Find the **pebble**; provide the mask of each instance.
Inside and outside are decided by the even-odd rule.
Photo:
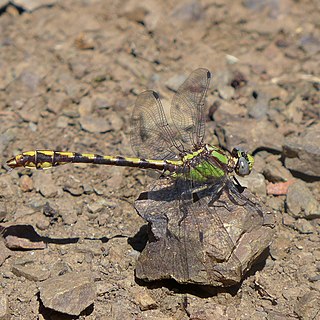
[[[302,234],[311,234],[315,232],[315,229],[309,221],[305,219],[298,219],[295,223],[294,225],[297,230]]]
[[[82,116],[84,117],[80,117],[79,121],[82,128],[82,129],[91,133],[103,133],[111,130],[112,128],[109,122],[102,118],[95,116]]]
[[[215,130],[220,142],[227,141],[227,145],[222,145],[228,149],[230,149],[236,146],[244,147],[244,149],[248,149],[248,145],[250,145],[250,150],[258,149],[262,147],[272,149],[281,152],[283,144],[284,138],[281,132],[275,126],[265,119],[258,122],[254,119],[236,118],[225,117],[222,121],[218,122]]]
[[[286,168],[299,172],[302,174],[307,175],[319,177],[320,175],[320,124],[309,127],[299,136],[291,136],[286,139],[283,147],[283,151],[285,156],[285,164]]]
[[[58,214],[61,216],[65,224],[70,225],[72,225],[76,223],[78,218],[77,215],[76,209],[75,202],[73,197],[70,196],[66,198],[59,198],[55,200],[55,206],[57,209]]]
[[[50,198],[54,197],[58,195],[59,189],[56,185],[55,182],[52,177],[52,174],[48,172],[45,173],[41,172],[35,172],[34,177],[34,183],[35,189],[41,193],[45,198]]]
[[[27,175],[23,175],[19,180],[19,184],[21,189],[23,192],[27,192],[32,191],[34,186],[33,185],[33,180]]]
[[[21,276],[31,281],[42,281],[48,279],[50,275],[50,271],[43,266],[33,262],[25,263],[20,264],[19,262],[12,266],[12,272],[17,276],[21,277]]]
[[[293,184],[295,182],[295,178],[290,180],[286,182],[270,183],[267,186],[267,194],[270,195],[278,195],[276,196],[282,195],[286,195],[288,191],[289,186]]]
[[[271,182],[280,182],[287,181],[291,179],[292,179],[292,175],[289,170],[285,168],[282,164],[280,160],[278,160],[279,156],[270,155],[266,160],[267,163],[264,169],[263,168],[263,173],[267,180]]]
[[[266,194],[266,185],[264,176],[260,173],[253,171],[249,176],[243,177],[237,177],[237,179],[243,187],[247,187],[250,191],[259,196],[264,197]]]
[[[84,310],[94,302],[96,295],[96,289],[94,284],[87,273],[70,272],[63,275],[51,278],[41,283],[39,287],[40,293],[40,298],[44,306],[59,312],[77,316]]]
[[[151,309],[155,309],[158,307],[154,299],[146,292],[136,292],[135,295],[135,300],[136,302],[139,306],[142,311],[151,310]]]
[[[99,199],[99,200],[87,205],[88,211],[93,214],[96,214],[102,211],[106,208],[107,204],[107,201],[104,199]]]
[[[7,248],[14,250],[21,250],[21,249],[25,250],[29,250],[44,249],[48,246],[42,241],[32,241],[26,238],[20,238],[16,236],[9,235],[5,237],[5,244]]]
[[[289,186],[286,201],[287,206],[289,214],[296,218],[304,218],[311,219],[320,217],[320,209],[318,201],[316,200],[311,192],[303,181],[299,181]]]
[[[234,88],[228,85],[223,85],[219,87],[218,88],[219,95],[222,99],[226,100],[230,100],[234,96],[235,90]]]
[[[181,74],[177,74],[167,80],[165,84],[166,87],[170,90],[176,92],[180,86],[186,79],[185,75]]]

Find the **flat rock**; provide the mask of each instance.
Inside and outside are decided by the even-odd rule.
[[[286,201],[287,205],[288,211],[293,217],[298,218],[306,218],[310,219],[315,218],[320,218],[320,207],[318,201],[314,197],[312,193],[308,188],[305,183],[301,181],[296,181],[298,182],[292,184],[288,189]]]
[[[18,262],[12,266],[12,271],[15,275],[20,277],[21,276],[31,281],[42,281],[48,279],[50,275],[50,271],[42,265],[39,264],[34,262],[30,262],[20,263]]]
[[[44,172],[35,172],[34,177],[34,185],[35,189],[39,192],[46,198],[50,198],[54,197],[58,195],[59,189],[57,185],[55,183],[52,177],[52,174],[48,172],[42,173]]]
[[[283,150],[285,157],[285,164],[286,168],[305,174],[319,177],[320,175],[320,124],[307,128],[301,135],[293,136],[286,138],[283,146]]]
[[[247,150],[255,150],[259,148],[266,148],[281,152],[284,138],[281,132],[272,124],[266,120],[262,120],[258,122],[254,119],[247,119],[234,116],[235,117],[229,117],[218,123],[217,122],[216,133],[219,139],[219,143],[224,147],[231,149],[236,146],[242,147]]]
[[[274,218],[268,209],[259,203],[247,189],[236,200],[223,191],[219,198],[212,203],[212,192],[203,191],[193,195],[194,200],[187,200],[179,201],[184,195],[179,192],[175,182],[163,179],[157,182],[152,192],[144,192],[134,204],[139,215],[149,222],[150,233],[148,243],[138,259],[136,266],[136,277],[145,281],[150,281],[166,279],[173,279],[180,283],[216,286],[229,286],[240,282],[244,275],[250,268],[259,255],[270,245],[273,234]],[[239,200],[239,204],[234,203]]]
[[[278,160],[278,156],[270,156],[272,157],[268,157],[266,166],[264,167],[263,172],[264,175],[268,181],[273,182],[283,182],[292,179],[292,175],[289,170],[285,168],[282,164],[280,160]]]
[[[5,237],[5,244],[9,249],[16,250],[39,250],[44,249],[48,246],[42,241],[32,241],[29,239],[22,237],[11,235],[9,235]]]
[[[80,118],[80,124],[83,130],[93,133],[103,133],[111,130],[111,126],[110,126],[109,122],[102,118],[90,115],[91,116],[87,115],[89,116],[84,116]]]
[[[51,278],[41,283],[39,287],[40,293],[40,298],[45,307],[64,313],[77,316],[84,310],[93,303],[96,295],[96,291],[95,286],[88,274],[75,272],[71,272],[63,275]]]

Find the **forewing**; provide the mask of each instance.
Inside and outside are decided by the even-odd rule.
[[[133,150],[138,157],[158,159],[173,159],[182,151],[181,146],[177,145],[173,132],[168,123],[158,94],[153,91],[149,90],[141,93],[137,98],[134,108],[131,120],[131,143]]]
[[[205,99],[211,78],[211,74],[207,69],[202,68],[194,70],[191,74],[179,88],[173,99],[171,107],[171,117],[181,136],[182,143],[187,145],[191,149],[202,144],[205,132]]]

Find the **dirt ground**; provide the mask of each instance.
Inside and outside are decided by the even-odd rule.
[[[43,6],[25,7],[22,0],[17,8],[1,0],[0,31],[0,188],[0,215],[3,237],[0,256],[0,319],[316,319],[320,319],[320,123],[320,18],[319,1],[272,0],[216,1],[129,1],[76,0],[70,1],[43,1]],[[208,110],[206,142],[215,144],[219,142],[229,148],[242,144],[256,156],[255,170],[245,183],[275,214],[275,235],[266,256],[247,274],[239,285],[231,288],[204,288],[178,284],[170,281],[145,284],[135,278],[135,265],[143,245],[136,234],[144,234],[146,222],[133,209],[133,202],[152,180],[143,170],[89,165],[67,165],[44,171],[14,170],[8,173],[5,161],[24,150],[49,149],[129,156],[133,155],[128,134],[130,117],[137,94],[148,88],[158,91],[167,109],[173,92],[193,70],[200,67],[208,68],[214,74],[207,97]],[[76,295],[80,286],[88,291],[82,299],[86,309],[74,305],[75,298],[65,303],[79,309],[80,316],[65,315],[46,307],[44,282],[49,295],[54,293],[56,283],[45,282],[58,276],[66,276],[65,283],[72,287],[75,282],[68,275],[77,273],[80,285],[72,291]],[[183,298],[187,296],[187,309],[182,308]]]

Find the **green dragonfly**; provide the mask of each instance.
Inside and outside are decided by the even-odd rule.
[[[220,251],[224,244],[228,248],[224,253],[213,253],[218,260],[226,260],[231,256],[234,245],[222,223],[212,210],[208,208],[208,202],[202,205],[194,206],[195,195],[200,194],[205,190],[212,198],[211,204],[215,202],[224,189],[234,199],[244,200],[233,179],[234,175],[245,176],[251,173],[254,162],[253,156],[238,148],[234,148],[231,152],[216,146],[204,143],[206,112],[205,100],[211,78],[211,74],[207,69],[201,68],[194,71],[178,89],[173,98],[170,111],[173,125],[169,125],[158,94],[154,91],[148,90],[139,94],[136,100],[131,120],[131,144],[137,158],[118,156],[100,155],[89,153],[80,153],[64,151],[44,150],[37,150],[22,152],[6,162],[10,168],[24,167],[28,168],[45,169],[68,163],[90,163],[104,165],[135,167],[160,171],[162,175],[171,181],[174,188],[170,194],[179,199],[171,203],[176,206],[179,213],[178,226],[182,225],[184,220],[191,215],[195,217],[199,211],[207,212],[208,222],[203,222],[201,227],[197,226],[200,243],[205,241],[206,233],[203,229],[207,223],[213,224],[217,233],[221,234],[225,241],[216,251]],[[211,235],[212,247],[217,237]],[[188,275],[184,275],[187,281]]]

